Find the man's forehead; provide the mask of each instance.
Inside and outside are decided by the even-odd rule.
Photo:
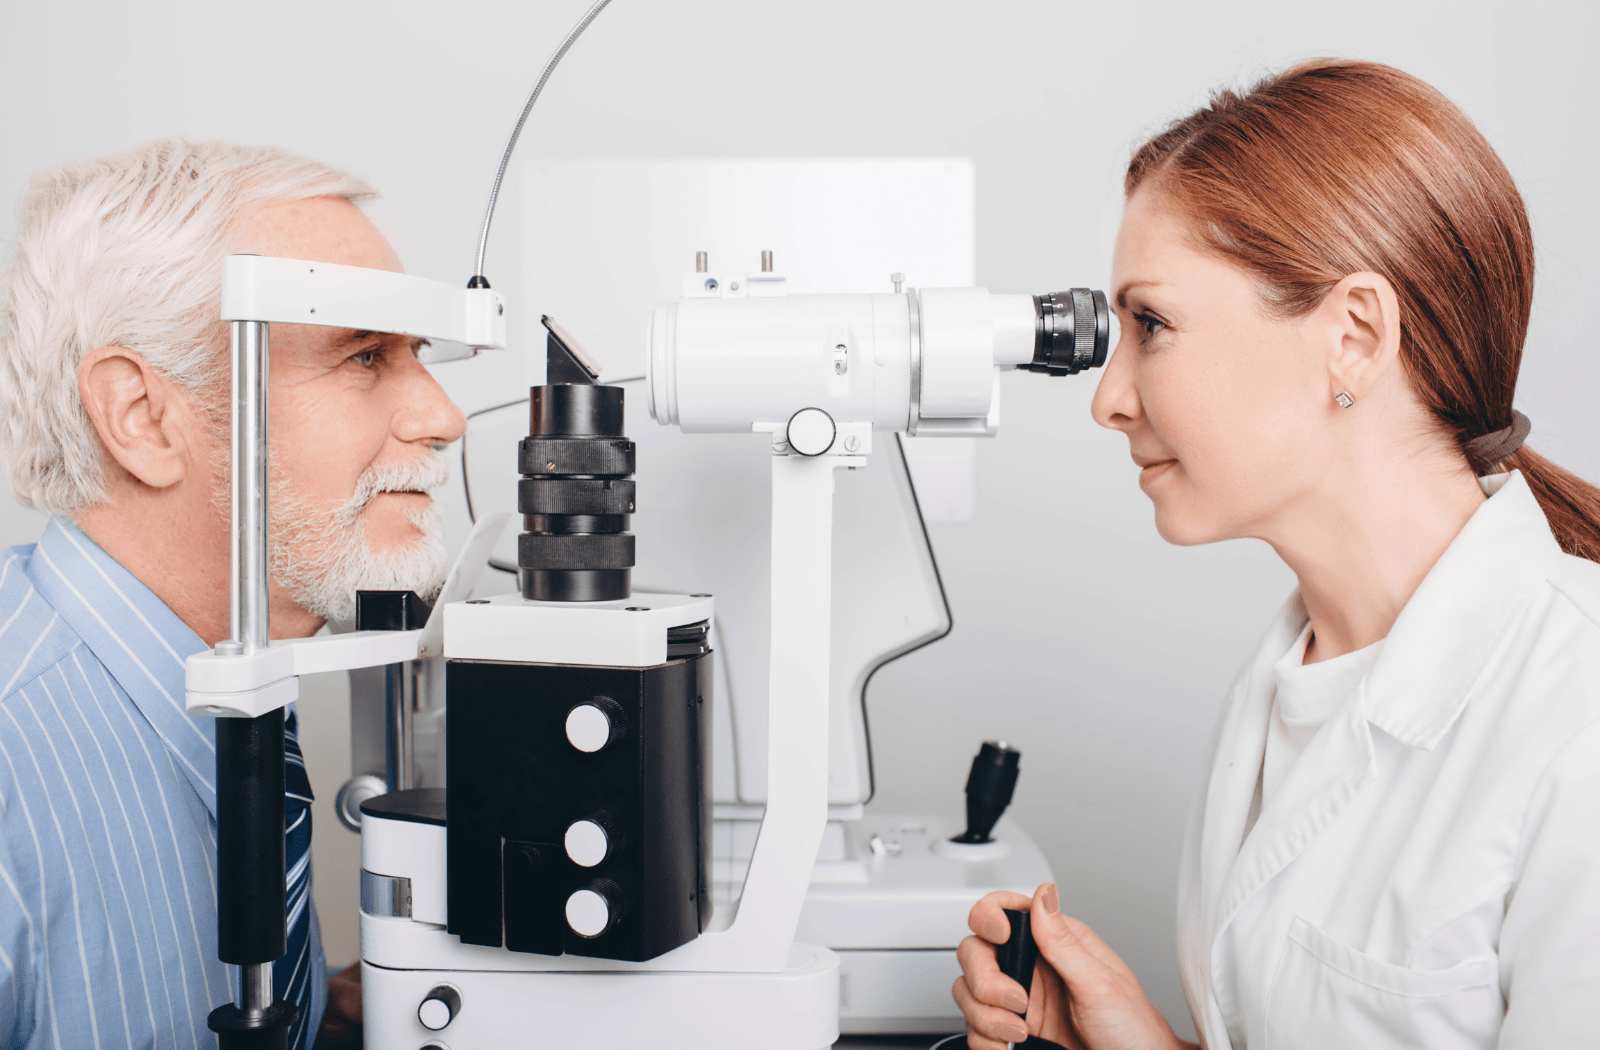
[[[230,234],[233,251],[402,272],[403,268],[392,247],[365,214],[345,198],[327,196],[268,204],[241,212],[235,219]]]

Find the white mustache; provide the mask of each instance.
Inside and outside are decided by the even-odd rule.
[[[425,492],[443,485],[449,480],[449,459],[443,452],[430,451],[421,457],[406,461],[376,464],[364,471],[358,479],[352,495],[336,511],[334,516],[340,524],[348,526],[354,523],[370,501],[377,495],[386,492]]]

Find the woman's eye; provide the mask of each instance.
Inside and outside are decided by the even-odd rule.
[[[1155,335],[1166,326],[1162,321],[1146,313],[1135,313],[1132,319],[1144,329],[1146,339]]]

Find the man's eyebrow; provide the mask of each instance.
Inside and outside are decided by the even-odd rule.
[[[1136,288],[1152,286],[1159,286],[1160,282],[1153,279],[1136,279],[1125,283],[1116,290],[1114,301],[1119,309],[1127,309],[1127,299],[1129,292]]]
[[[352,330],[338,337],[335,341],[336,345],[342,346],[367,340],[378,334],[374,331],[368,330]]]

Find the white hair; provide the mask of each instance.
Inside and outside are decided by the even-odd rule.
[[[226,378],[227,327],[220,321],[221,260],[229,252],[232,223],[245,209],[328,195],[360,204],[376,192],[360,178],[281,149],[169,138],[150,142],[127,152],[61,163],[36,175],[20,201],[15,259],[0,279],[0,458],[18,500],[68,517],[104,498],[102,448],[78,394],[78,371],[85,355],[103,346],[120,345],[140,353],[154,369],[209,401]]]

